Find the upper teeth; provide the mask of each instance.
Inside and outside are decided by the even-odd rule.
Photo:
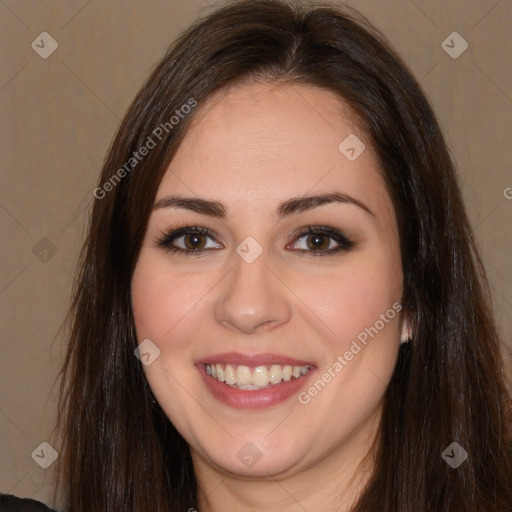
[[[310,368],[309,366],[274,365],[268,366],[259,366],[252,368],[242,365],[206,364],[206,370],[207,374],[219,381],[232,386],[236,386],[242,389],[257,389],[280,383],[282,380],[289,381],[293,378],[298,378],[307,373]]]

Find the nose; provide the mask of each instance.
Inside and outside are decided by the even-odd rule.
[[[259,329],[272,329],[289,321],[291,317],[291,305],[288,299],[291,293],[275,271],[270,269],[265,251],[255,261],[248,263],[236,254],[234,266],[221,284],[222,288],[215,305],[215,318],[217,322],[228,328],[247,334],[253,333]]]

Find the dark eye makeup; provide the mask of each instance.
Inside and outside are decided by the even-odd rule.
[[[205,251],[222,249],[222,245],[216,241],[216,234],[209,229],[204,227],[187,225],[179,228],[170,228],[158,234],[157,245],[167,251],[179,255],[204,255]],[[306,244],[307,249],[290,249],[299,253],[308,253],[315,257],[330,256],[344,251],[348,251],[354,247],[355,243],[339,230],[329,226],[312,225],[301,228],[292,234],[293,240],[286,248],[299,242]],[[216,242],[208,247],[207,237]],[[176,246],[176,242],[181,239],[181,247]],[[334,247],[332,241],[336,242]]]

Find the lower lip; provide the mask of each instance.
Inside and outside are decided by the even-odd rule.
[[[314,369],[312,367],[304,376],[288,381],[283,381],[279,384],[274,385],[260,390],[242,390],[234,388],[209,376],[206,372],[206,366],[198,363],[197,367],[204,380],[207,387],[213,396],[223,403],[232,407],[240,409],[262,409],[283,402],[299,391],[306,383]]]

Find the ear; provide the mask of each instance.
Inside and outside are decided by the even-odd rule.
[[[401,344],[411,341],[412,337],[412,330],[409,321],[405,315],[402,323]]]

